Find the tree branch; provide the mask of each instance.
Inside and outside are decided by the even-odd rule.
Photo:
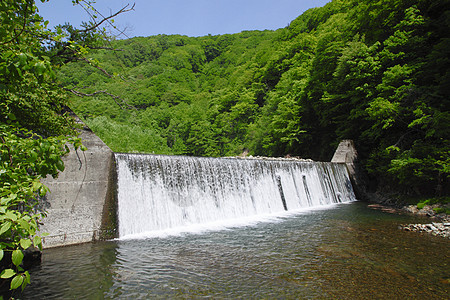
[[[123,49],[117,49],[110,47],[101,47],[89,46],[88,44],[87,48],[94,50],[104,50],[119,51],[126,51]]]
[[[96,23],[92,26],[84,29],[82,30],[78,30],[78,32],[86,32],[91,31],[97,28],[103,23],[108,20],[122,13],[134,10],[135,4],[135,3],[130,7],[132,8],[126,8],[129,7],[129,4],[128,4],[121,9],[115,13],[107,17],[104,17],[100,22]]]
[[[114,77],[105,70],[97,65],[94,64],[86,58],[85,57],[81,57],[79,58],[78,59],[78,60],[85,61],[90,65],[96,68],[102,72],[107,76],[110,78]]]
[[[24,14],[24,21],[21,29],[20,32],[16,33],[10,40],[0,43],[0,45],[4,45],[9,43],[18,38],[25,30],[27,22],[28,16],[27,11],[28,13],[28,2],[27,2],[25,7]]]
[[[99,70],[107,76],[107,77],[111,78],[114,77],[110,74],[104,69],[97,65],[92,63],[90,60],[85,57],[80,55],[74,50],[64,45],[63,46],[63,50],[61,50],[55,55],[52,57],[59,57],[64,59],[69,62],[72,61],[82,61],[86,62],[93,67]],[[63,52],[67,50],[72,53],[74,55],[70,55],[64,54],[68,52]]]
[[[415,131],[412,130],[409,130],[401,136],[394,145],[394,147],[399,147],[400,145],[400,144],[405,137],[406,136],[411,133]]]
[[[110,93],[105,90],[100,91],[96,91],[92,93],[85,93],[72,89],[64,88],[63,86],[63,89],[72,93],[75,95],[82,97],[91,97],[100,94],[104,94],[110,96],[120,108],[124,108],[137,110],[137,108],[131,105],[130,105],[124,100],[118,96],[114,95]],[[117,102],[119,99],[122,103]]]

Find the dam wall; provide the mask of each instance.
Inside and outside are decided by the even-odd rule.
[[[119,225],[117,179],[115,155],[109,147],[86,126],[79,134],[88,150],[84,151],[71,149],[70,153],[63,158],[65,169],[56,179],[47,178],[42,182],[49,187],[50,191],[40,202],[41,207],[47,214],[41,226],[41,233],[49,233],[43,239],[43,247],[47,248],[77,244],[118,237]],[[270,175],[269,181],[282,177],[284,192],[289,202],[289,181],[294,178],[292,193],[295,197],[296,202],[288,203],[290,208],[298,206],[315,206],[310,203],[314,197],[319,197],[317,201],[322,204],[328,201],[335,202],[341,202],[342,195],[347,195],[347,189],[351,189],[351,185],[339,188],[333,186],[330,178],[324,178],[337,172],[339,165],[345,164],[350,178],[354,186],[358,184],[357,169],[355,165],[357,154],[352,141],[344,139],[338,147],[331,163],[338,164],[308,162],[300,164],[286,161],[278,162],[273,165],[260,167],[271,172],[277,168],[274,174]],[[259,190],[256,185],[247,187],[252,178],[242,179],[229,182],[230,187],[237,182],[244,182],[243,187],[235,187],[239,190],[239,194],[246,194],[238,189],[249,189],[249,198],[254,210],[255,202],[255,195]],[[310,195],[310,181],[317,176],[326,180],[318,181],[317,186],[321,187],[317,193]],[[228,160],[225,170],[235,163],[237,168],[244,164],[267,164],[267,162],[244,162]],[[204,160],[210,165],[217,161],[222,163],[223,159],[201,158],[196,158],[195,162]],[[320,171],[314,171],[311,176],[308,170],[317,163]],[[144,159],[156,159],[177,160],[173,157],[150,157]],[[219,192],[213,191],[213,197],[217,206]],[[182,172],[177,169],[173,176],[180,177]],[[225,175],[220,180],[212,184],[220,185]],[[177,197],[184,196],[183,192],[177,191]],[[289,172],[284,174],[283,168],[288,168]],[[156,192],[158,188],[153,188],[151,193]],[[206,185],[203,189],[207,190],[211,188]],[[162,169],[169,169],[173,167],[166,166]],[[179,161],[189,159],[180,157]],[[246,173],[241,170],[239,176]],[[175,187],[183,183],[174,183]],[[276,192],[274,198],[280,197]],[[127,198],[131,195],[129,190]],[[169,178],[165,173],[164,178]],[[206,168],[202,164],[201,169]],[[334,190],[338,191],[334,196]],[[188,213],[184,212],[185,218]]]
[[[75,150],[71,147],[70,153],[63,158],[65,165],[65,170],[55,179],[48,177],[42,181],[50,190],[39,203],[48,216],[43,219],[40,231],[50,235],[43,237],[43,248],[56,247],[89,242],[114,236],[115,224],[115,211],[114,188],[115,182],[114,178],[115,170],[113,153],[107,145],[88,128],[84,127],[80,135],[83,145],[87,147],[87,151]]]

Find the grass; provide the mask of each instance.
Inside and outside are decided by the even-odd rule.
[[[438,197],[434,198],[424,199],[418,201],[416,205],[418,209],[422,209],[427,205],[431,205],[438,204],[445,205],[450,203],[450,197]],[[443,213],[450,214],[450,208],[441,207],[437,207],[433,209],[436,213]]]

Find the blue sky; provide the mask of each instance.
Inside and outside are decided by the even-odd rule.
[[[118,10],[125,5],[135,3],[135,10],[116,17],[114,24],[121,30],[126,29],[126,36],[120,38],[139,36],[146,36],[162,34],[180,34],[190,36],[204,36],[209,34],[213,35],[231,33],[236,33],[246,30],[263,30],[268,29],[273,30],[287,26],[290,22],[309,8],[322,6],[331,0],[137,0],[133,1],[113,0],[97,0],[95,7],[105,16]],[[50,27],[67,22],[77,26],[83,21],[88,20],[88,16],[84,10],[77,6],[73,6],[71,0],[54,0],[44,3],[36,0],[41,15],[50,22]]]

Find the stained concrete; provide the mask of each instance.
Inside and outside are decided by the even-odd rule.
[[[354,170],[354,164],[357,160],[358,156],[354,143],[352,140],[342,140],[338,146],[331,161],[331,162],[336,163],[345,163],[349,165],[348,167]]]
[[[43,182],[51,190],[40,203],[47,212],[47,217],[43,219],[43,224],[40,231],[50,234],[43,238],[43,247],[47,248],[89,242],[104,238],[108,228],[114,230],[116,224],[111,224],[115,219],[114,188],[114,176],[115,170],[113,153],[107,145],[89,129],[85,127],[81,132],[82,143],[87,147],[87,151],[75,151],[72,147],[69,154],[64,157],[65,169],[56,179],[46,178]]]
[[[356,197],[361,200],[367,200],[366,182],[365,175],[358,163],[358,154],[355,146],[353,140],[342,140],[338,146],[331,161],[331,162],[336,163],[344,163],[346,164]]]

